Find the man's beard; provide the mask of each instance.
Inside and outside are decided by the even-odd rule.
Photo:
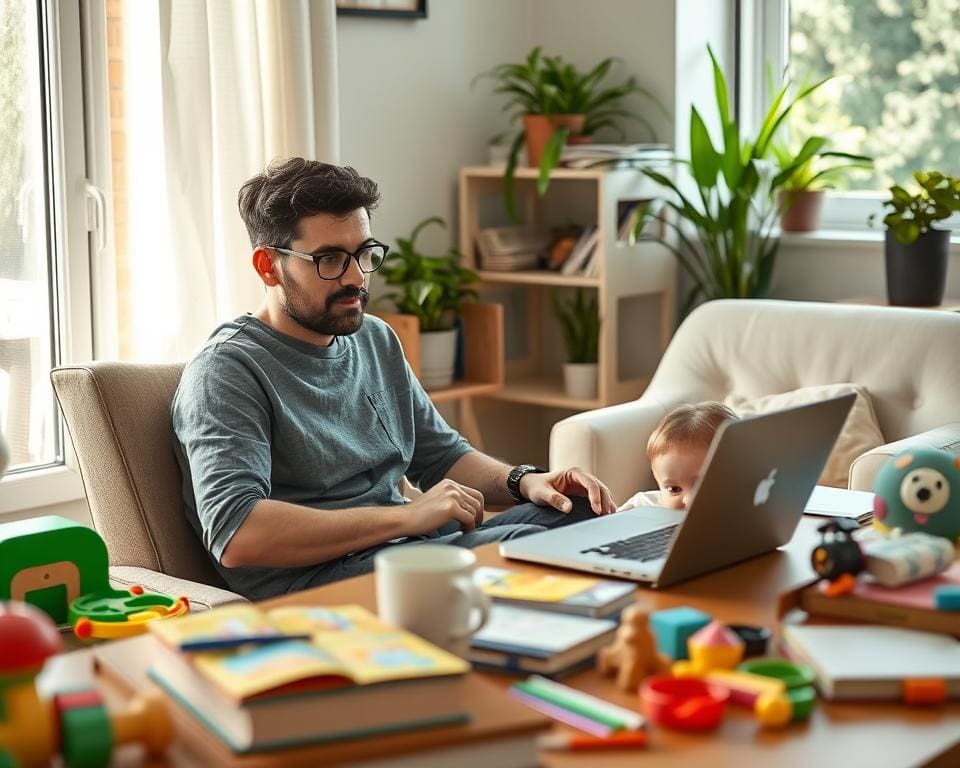
[[[325,303],[324,311],[318,314],[311,314],[306,308],[303,291],[294,280],[280,281],[283,288],[282,307],[289,317],[302,327],[321,335],[343,336],[352,334],[358,331],[362,325],[364,317],[364,310],[369,299],[369,292],[364,288],[346,287],[328,296]],[[335,305],[337,301],[356,297],[360,298],[360,308],[336,309]]]

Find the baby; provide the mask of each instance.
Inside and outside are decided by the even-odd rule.
[[[716,401],[707,401],[695,404],[680,405],[665,416],[650,437],[647,446],[647,455],[653,475],[659,487],[659,491],[640,491],[621,506],[620,510],[644,506],[657,506],[680,510],[687,507],[715,433],[723,422],[739,419],[729,408]]]

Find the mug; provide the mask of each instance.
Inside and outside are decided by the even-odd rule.
[[[466,657],[469,651],[469,638],[485,624],[489,615],[489,599],[473,581],[472,572],[476,563],[476,555],[470,550],[454,546],[424,543],[389,547],[376,554],[374,559],[377,605],[379,617],[389,624],[409,630],[438,646],[461,657]]]

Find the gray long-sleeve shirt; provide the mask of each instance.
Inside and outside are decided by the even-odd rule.
[[[471,450],[470,445],[443,420],[409,368],[396,335],[381,320],[368,315],[357,334],[336,338],[330,347],[320,347],[288,337],[249,314],[219,327],[186,367],[172,404],[174,448],[183,476],[183,493],[188,517],[231,589],[254,599],[287,592],[308,580],[313,567],[299,568],[223,567],[218,563],[226,546],[258,500],[273,499],[324,509],[402,504],[397,485],[404,474],[424,491],[440,481],[459,458]]]

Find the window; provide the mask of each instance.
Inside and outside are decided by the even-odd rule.
[[[755,120],[764,103],[763,93],[764,67],[786,72],[794,82],[812,82],[831,76],[832,80],[791,113],[788,130],[799,137],[814,133],[831,137],[835,149],[875,157],[875,170],[853,172],[831,196],[823,226],[850,229],[865,228],[867,215],[877,209],[891,183],[907,184],[913,171],[933,169],[960,176],[960,0],[756,0],[742,3],[741,30],[745,106],[756,105],[744,118]]]
[[[77,473],[69,466],[67,442],[49,381],[49,368],[64,361],[92,358],[92,336],[88,212],[85,133],[84,92],[82,74],[80,1],[6,0],[0,6],[0,271],[0,423],[11,449],[11,464],[0,491],[0,512],[60,502],[83,496]]]

